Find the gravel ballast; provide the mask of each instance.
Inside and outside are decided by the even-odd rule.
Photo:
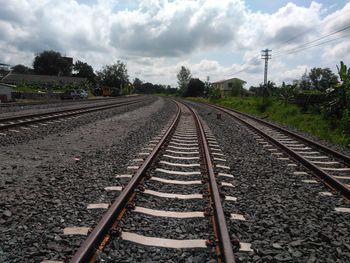
[[[155,136],[173,120],[176,109],[174,103],[161,98],[146,103],[124,107],[102,113],[98,112],[77,118],[70,125],[57,123],[52,125],[49,131],[35,131],[40,135],[36,136],[33,131],[28,131],[33,135],[28,139],[24,134],[19,138],[0,138],[5,141],[1,147],[0,157],[1,161],[0,169],[1,173],[0,240],[0,262],[39,262],[46,259],[57,260],[68,259],[87,236],[63,236],[63,228],[68,227],[93,227],[106,210],[102,209],[86,210],[88,203],[109,203],[117,196],[119,192],[105,192],[104,187],[125,184],[125,180],[115,180],[116,174],[126,174],[131,159]]]
[[[144,215],[130,210],[123,218],[119,226],[125,232],[130,232],[147,237],[151,237],[180,240],[202,239],[207,240],[213,232],[210,217],[202,217],[181,219]],[[210,247],[198,248],[188,248],[176,249],[151,246],[145,246],[120,239],[114,238],[99,256],[101,262],[199,262],[215,262],[215,249]],[[204,212],[205,208],[209,205],[209,201],[206,197],[199,199],[185,199],[157,197],[138,191],[133,204],[138,207],[163,211],[182,212]],[[180,167],[158,162],[170,160],[162,155],[169,153],[164,149],[175,149],[168,146],[173,144],[164,145],[163,151],[159,154],[159,159],[149,173],[150,177],[155,176],[165,179],[185,181],[194,180],[201,180],[201,175],[172,175],[155,170],[160,168],[175,172],[194,172],[203,170],[203,164],[198,160],[191,162],[201,164],[202,167]],[[145,189],[159,192],[185,195],[190,194],[201,194],[208,189],[208,185],[205,183],[198,185],[181,185],[159,182],[145,178]],[[187,128],[195,129],[193,119],[189,112],[185,111],[180,120],[177,130],[182,130],[183,133]],[[180,164],[189,163],[187,161],[172,159],[171,162]],[[182,154],[172,154],[182,157],[190,155]],[[191,154],[190,156],[199,156],[199,154]],[[203,172],[202,176],[207,176]]]
[[[84,100],[72,100],[43,103],[34,104],[30,105],[18,105],[14,104],[10,106],[4,106],[0,104],[0,118],[10,117],[22,115],[24,114],[41,113],[52,111],[58,109],[62,110],[63,109],[74,109],[74,108],[90,106],[121,101],[136,97],[140,98],[143,96],[120,96],[122,97],[99,98]]]
[[[20,143],[24,143],[34,139],[41,138],[45,138],[47,135],[57,133],[67,132],[80,126],[113,116],[119,114],[138,108],[142,106],[149,105],[156,98],[149,98],[149,100],[143,101],[139,103],[133,104],[126,106],[122,106],[106,110],[99,111],[90,113],[86,113],[70,117],[69,118],[65,117],[61,118],[48,122],[44,122],[34,123],[31,125],[27,125],[23,127],[15,127],[11,129],[0,130],[0,145],[14,145]],[[118,100],[118,102],[127,102],[136,99],[126,98],[122,100]],[[26,114],[30,114],[27,111]]]
[[[116,179],[116,174],[132,174],[134,170],[126,168],[139,162],[130,160],[141,157],[137,154],[144,151],[151,139],[160,134],[162,129],[169,125],[175,113],[175,105],[164,98],[155,98],[151,101],[104,112],[91,113],[66,122],[54,124],[0,138],[0,243],[0,262],[40,262],[45,259],[56,260],[68,260],[87,236],[63,236],[64,227],[94,227],[106,210],[102,209],[87,210],[87,204],[110,203],[118,195],[118,191],[104,191],[106,186],[124,186],[130,179]],[[281,160],[275,155],[255,139],[256,135],[227,115],[222,113],[222,120],[217,119],[215,110],[193,103],[207,126],[206,131],[214,135],[219,146],[212,148],[210,152],[222,152],[214,148],[221,148],[223,155],[218,157],[227,161],[214,161],[216,173],[232,174],[234,178],[217,176],[220,192],[227,196],[236,197],[237,201],[225,201],[223,204],[231,239],[251,244],[252,251],[244,252],[235,247],[236,262],[350,262],[350,213],[335,212],[336,207],[350,208],[350,203],[337,193],[328,189],[310,172],[301,166],[287,166],[296,163],[293,159]],[[97,259],[102,262],[215,262],[215,252],[213,248],[191,249],[172,249],[144,246],[114,238]],[[176,238],[206,238],[206,233],[212,233],[208,218],[201,218],[181,220],[155,217],[128,211],[122,222],[122,230],[149,236]],[[182,200],[159,198],[140,193],[136,199],[135,205],[147,208],[180,211],[201,211],[208,203],[207,199]],[[205,187],[173,187],[150,180],[145,183],[146,189],[172,193],[190,194],[205,191]],[[153,171],[151,175],[167,179],[190,180],[200,180],[201,176],[175,176]],[[200,168],[173,168],[161,163],[151,169],[160,168],[182,171],[194,171]],[[230,213],[242,216],[245,220],[230,220]],[[333,196],[323,196],[322,192],[331,192]],[[223,182],[232,183],[233,187],[222,185]],[[163,157],[163,161],[176,162]],[[219,164],[229,167],[229,169],[217,166]],[[294,174],[302,171],[308,175]],[[184,161],[183,163],[193,163],[198,161]]]
[[[271,124],[276,125],[280,127],[288,130],[298,135],[300,135],[308,139],[323,145],[335,151],[337,151],[344,154],[345,155],[350,155],[350,147],[339,145],[334,144],[324,139],[315,136],[310,133],[299,130],[296,128],[288,126],[284,124],[278,123],[268,118],[263,118],[263,120]]]
[[[235,187],[229,190],[239,199],[234,203],[225,203],[224,210],[233,213],[242,214],[247,221],[234,220],[228,221],[231,238],[252,244],[253,252],[236,252],[236,258],[238,262],[350,262],[350,213],[335,212],[336,207],[350,207],[350,203],[337,193],[332,191],[333,196],[322,196],[320,192],[331,192],[310,172],[299,166],[294,167],[287,164],[296,163],[293,159],[288,161],[278,160],[277,157],[289,157],[274,155],[255,140],[249,131],[226,114],[222,113],[222,120],[217,119],[216,110],[197,104],[196,108],[211,129],[222,148],[227,160],[227,165],[231,167],[230,174],[235,175],[231,182]],[[295,171],[305,171],[309,175],[295,175]],[[316,180],[318,183],[310,183],[302,180]]]

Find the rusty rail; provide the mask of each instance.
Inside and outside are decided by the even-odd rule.
[[[162,138],[157,145],[153,150],[121,193],[113,203],[106,213],[102,218],[97,225],[90,234],[80,247],[73,257],[70,262],[75,263],[81,262],[82,263],[88,262],[93,256],[103,240],[105,236],[111,228],[117,218],[119,214],[124,208],[126,206],[127,202],[133,193],[141,179],[144,177],[145,172],[150,166],[156,157],[169,136],[178,123],[180,115],[180,108],[176,103],[177,107],[177,113],[170,126],[167,130]]]
[[[30,124],[40,122],[52,120],[65,117],[73,116],[97,111],[110,109],[134,104],[148,100],[140,99],[118,103],[110,103],[105,105],[91,106],[74,109],[56,111],[45,113],[41,113],[26,115],[18,116],[4,119],[0,119],[0,122],[11,122],[20,120],[24,119],[25,120],[19,122],[13,123],[5,123],[5,125],[0,125],[0,130],[3,130],[18,126],[21,126]],[[25,119],[33,118],[39,118],[37,117],[42,117],[38,119],[27,120]],[[58,116],[55,114],[64,114]],[[54,114],[55,116],[49,116]]]
[[[304,142],[305,143],[318,148],[322,150],[323,152],[328,153],[340,159],[347,164],[350,165],[350,157],[343,154],[337,151],[331,149],[310,139],[304,137],[294,132],[288,130],[282,127],[278,126],[246,113],[243,113],[233,109],[231,109],[227,107],[214,105],[206,103],[204,104],[209,105],[227,113],[231,111],[246,117],[254,120],[260,123],[282,132],[298,139]]]
[[[204,152],[206,165],[209,178],[209,183],[212,201],[214,210],[215,226],[218,230],[218,234],[219,244],[221,252],[221,256],[224,262],[229,263],[234,263],[235,261],[231,242],[225,218],[225,215],[222,207],[221,200],[218,188],[211,158],[208,145],[206,139],[203,127],[198,115],[192,108],[185,104],[191,112],[195,120],[203,150]]]
[[[350,199],[350,189],[344,184],[338,180],[328,173],[324,171],[314,164],[291,149],[290,149],[261,130],[257,128],[240,117],[232,113],[233,112],[244,116],[265,125],[297,138],[310,145],[320,149],[342,160],[348,164],[350,164],[350,158],[342,154],[310,140],[292,132],[257,118],[244,113],[229,109],[225,107],[221,107],[216,105],[206,104],[226,113],[243,123],[257,132],[263,136],[281,149],[300,162],[306,167],[311,170],[330,187],[337,190],[344,196],[348,199]]]

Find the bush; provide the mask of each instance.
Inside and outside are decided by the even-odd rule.
[[[214,101],[221,98],[221,94],[219,89],[215,88],[211,88],[209,91],[209,99],[210,101]]]
[[[337,144],[348,145],[350,142],[350,138],[349,134],[350,130],[350,110],[346,110],[342,116],[341,120],[334,118],[325,119],[322,115],[312,112],[306,114],[302,112],[298,106],[293,104],[285,103],[275,97],[269,97],[263,102],[261,97],[224,97],[226,98],[216,99],[214,103],[258,116],[263,117],[267,115],[269,119],[312,134],[316,136]]]
[[[261,100],[261,102],[259,102],[256,106],[257,111],[262,113],[266,112],[266,111],[272,104],[272,99],[271,101],[270,97],[268,97],[266,98]]]
[[[349,109],[345,109],[347,110],[344,110],[342,114],[342,118],[340,120],[339,124],[339,128],[343,131],[344,131],[345,134],[350,134],[350,111]]]

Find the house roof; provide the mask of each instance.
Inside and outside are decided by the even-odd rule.
[[[247,82],[238,78],[229,78],[231,79],[222,80],[214,82],[212,83],[214,84],[218,84],[228,82],[235,80],[241,81],[241,82],[245,83]]]
[[[13,84],[25,82],[25,83],[32,84],[36,83],[37,84],[54,84],[58,83],[63,84],[77,83],[79,84],[88,79],[84,78],[74,77],[60,76],[38,75],[24,74],[20,74],[8,73],[0,82]]]

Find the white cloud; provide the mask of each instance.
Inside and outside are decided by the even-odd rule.
[[[278,83],[282,83],[283,81],[287,83],[291,83],[292,81],[296,79],[300,79],[303,74],[307,71],[308,67],[307,65],[299,65],[291,69],[288,69],[286,65],[280,64],[278,67],[279,69],[283,71],[283,75],[277,76],[276,77],[274,80],[274,82]]]
[[[339,58],[339,60],[343,60],[343,61],[348,63],[349,60],[350,62],[350,43],[349,41],[345,41],[334,45],[331,49],[326,49],[324,53],[323,52],[322,57],[325,61],[329,61],[330,63],[335,60],[332,58]]]
[[[110,64],[121,58],[126,58],[131,77],[136,76],[146,81],[176,84],[176,74],[182,64],[189,67],[195,76],[204,79],[209,75],[213,80],[232,76],[242,78],[255,85],[262,81],[262,62],[259,57],[261,48],[273,48],[270,75],[273,80],[280,81],[297,77],[303,68],[318,64],[335,65],[341,59],[350,61],[350,30],[334,36],[344,38],[318,48],[308,50],[295,56],[284,54],[292,48],[349,24],[350,20],[350,2],[343,8],[325,16],[327,8],[316,2],[312,2],[309,8],[290,3],[271,14],[249,11],[242,0],[171,0],[157,0],[123,1],[104,0],[88,1],[88,5],[81,1],[67,0],[63,1],[47,0],[13,0],[1,1],[0,18],[0,62],[31,65],[34,53],[49,49],[55,50],[91,64],[97,69],[106,64]],[[224,52],[219,58],[207,57],[207,52],[221,50],[230,50],[237,55],[237,61],[227,62]],[[132,3],[132,9],[119,9]],[[278,58],[274,58],[278,51],[282,55]],[[231,74],[246,69],[237,75]],[[247,64],[242,66],[240,60]]]
[[[196,50],[224,45],[231,42],[235,37],[237,28],[242,22],[244,7],[240,0],[214,1],[203,1],[205,0],[194,1],[174,0],[176,1],[144,1],[138,10],[120,12],[113,23],[111,30],[111,43],[114,47],[119,48],[129,53],[146,56],[178,56],[187,55]]]

